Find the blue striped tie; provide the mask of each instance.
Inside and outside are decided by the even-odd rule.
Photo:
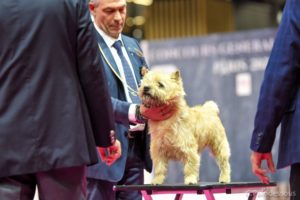
[[[126,81],[127,85],[131,88],[128,88],[130,97],[133,103],[140,103],[140,101],[137,95],[130,90],[132,89],[135,91],[137,91],[137,86],[136,82],[134,78],[134,75],[131,69],[129,64],[126,59],[123,53],[121,48],[122,44],[123,43],[119,40],[117,40],[113,45],[114,48],[116,49],[122,63],[125,76]]]

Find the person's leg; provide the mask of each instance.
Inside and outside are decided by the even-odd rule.
[[[296,163],[291,166],[290,177],[290,200],[300,200],[300,163]]]
[[[20,176],[15,176],[0,178],[0,199],[7,200],[32,200],[34,197],[36,184],[34,175],[18,175]]]
[[[86,187],[85,166],[79,166],[75,167],[56,169],[52,170],[43,172],[36,173],[37,184],[38,188],[39,200],[65,200],[69,199],[76,200],[86,200]]]
[[[129,139],[129,150],[124,174],[122,178],[118,183],[118,185],[140,185],[144,184],[144,164],[142,160],[141,159],[141,149],[140,144],[142,144],[139,137],[135,136],[137,138]],[[115,194],[117,195],[117,200],[142,200],[142,196],[140,192],[138,191],[119,191]]]
[[[90,200],[115,200],[115,192],[113,191],[113,187],[116,183],[106,181],[102,180],[99,180],[91,178],[87,178],[87,188],[88,194],[87,199]]]

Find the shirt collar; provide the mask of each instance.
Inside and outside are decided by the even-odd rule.
[[[94,23],[94,25],[97,31],[103,38],[107,46],[111,48],[114,43],[118,40],[120,40],[122,42],[123,46],[124,46],[121,35],[121,33],[117,39],[113,38],[112,37],[108,35],[103,31]]]

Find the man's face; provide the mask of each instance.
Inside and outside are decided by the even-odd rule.
[[[94,18],[96,25],[103,31],[110,36],[114,38],[118,38],[119,35],[122,31],[125,23],[126,17],[126,0],[100,0],[99,4],[95,6],[91,3],[90,4],[90,10]]]

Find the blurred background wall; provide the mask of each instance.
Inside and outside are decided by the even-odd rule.
[[[278,23],[283,7],[285,0],[128,0],[128,16],[126,26],[124,32],[138,39],[143,39],[147,40],[176,38],[185,37],[205,35],[213,33],[220,33],[256,29],[271,27],[277,27]]]

